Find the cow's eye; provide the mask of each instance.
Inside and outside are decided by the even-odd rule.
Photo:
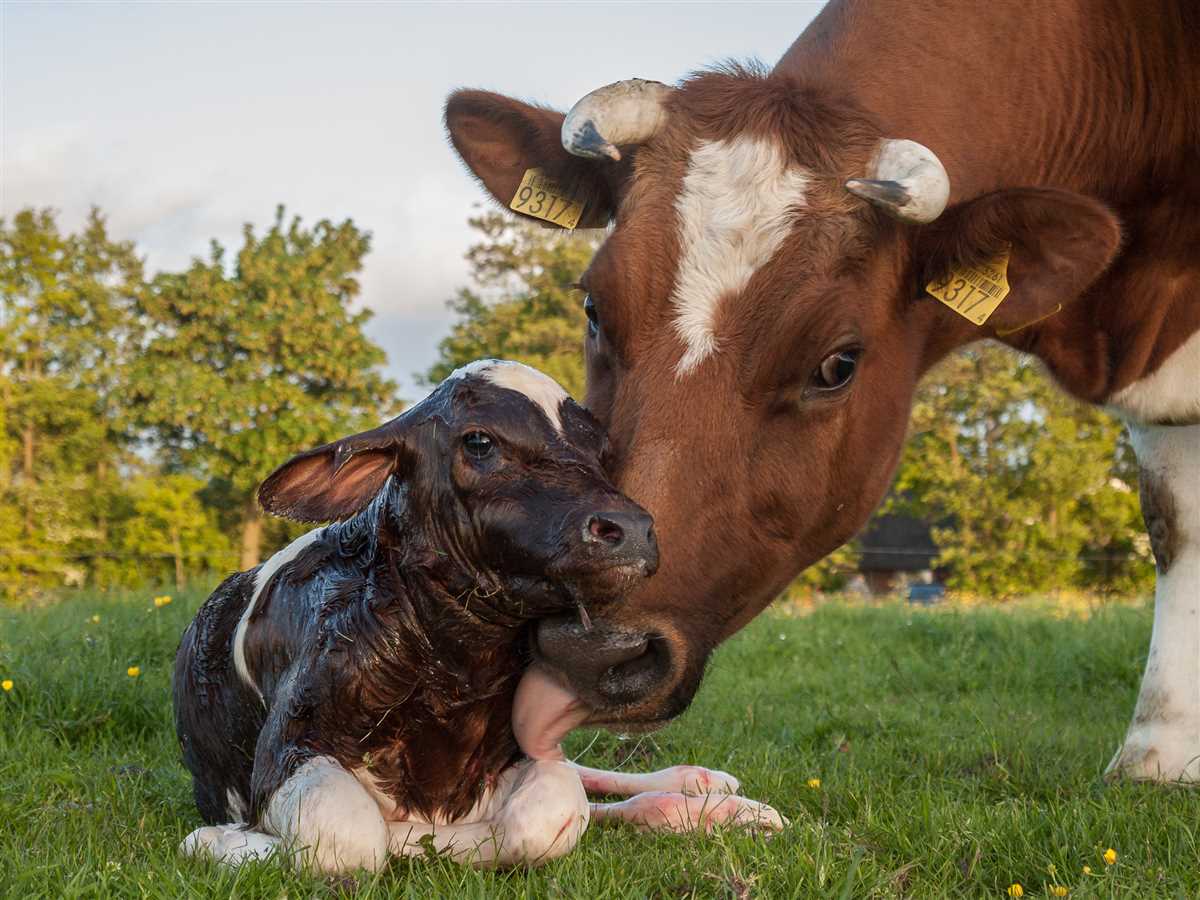
[[[465,434],[462,439],[465,452],[474,459],[479,460],[485,459],[493,453],[495,444],[491,436],[482,431],[473,431]]]
[[[849,383],[853,377],[861,350],[856,349],[840,351],[830,355],[824,359],[813,375],[812,384],[813,388],[819,391],[832,391],[843,387]]]
[[[588,332],[589,336],[594,337],[599,333],[599,321],[594,300],[590,293],[585,296],[584,303],[584,310],[588,323]]]

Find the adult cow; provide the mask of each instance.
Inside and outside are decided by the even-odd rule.
[[[566,116],[491,93],[461,90],[449,99],[445,118],[455,148],[494,198],[508,206],[528,169],[538,166],[584,203],[583,226],[615,225],[586,273],[588,405],[610,427],[616,483],[657,518],[662,570],[627,604],[587,632],[568,620],[546,622],[538,632],[541,661],[591,710],[589,722],[625,728],[662,723],[689,705],[711,649],[751,620],[798,572],[855,534],[884,495],[901,448],[915,384],[939,358],[972,341],[989,337],[1038,356],[1066,391],[1126,417],[1141,466],[1143,508],[1159,570],[1152,646],[1132,725],[1110,769],[1139,779],[1198,780],[1200,775],[1200,8],[1193,0],[1064,0],[1032,4],[1010,0],[833,0],[769,72],[735,66],[694,76],[674,87],[634,80],[593,91]],[[927,294],[925,284],[950,275],[980,284],[976,267],[1004,255],[1011,291],[981,327]]]

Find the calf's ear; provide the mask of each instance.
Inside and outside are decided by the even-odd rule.
[[[1010,293],[988,318],[985,326],[1000,334],[1040,320],[1075,301],[1105,270],[1120,250],[1121,226],[1115,214],[1096,199],[1057,189],[1022,188],[994,192],[950,208],[920,233],[917,245],[923,271],[923,285],[952,273],[1009,254],[1008,275]]]
[[[606,226],[615,213],[618,192],[629,171],[627,164],[590,160],[570,155],[562,148],[561,131],[564,113],[528,104],[499,94],[476,90],[460,90],[449,96],[445,109],[445,123],[451,143],[466,165],[495,200],[507,209],[516,195],[527,170],[538,168],[559,184],[567,195],[585,203],[578,228],[597,228]],[[514,213],[545,225],[549,223],[532,216]]]
[[[264,510],[275,515],[305,522],[321,522],[345,519],[364,509],[384,486],[388,477],[401,471],[408,453],[402,427],[403,416],[378,428],[301,453],[279,467],[263,482],[258,491],[258,500]]]

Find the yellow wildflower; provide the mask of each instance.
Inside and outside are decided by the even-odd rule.
[[[1023,897],[1024,893],[1024,889],[1020,883],[1013,883],[1007,890],[1008,895],[1012,897]]]
[[[807,787],[814,789],[819,789],[821,785],[821,780],[818,778],[812,778],[807,781]]]
[[[172,598],[167,595],[163,595],[154,598],[153,602],[155,607],[160,608],[169,604],[172,602]]]
[[[90,620],[92,624],[98,624],[102,618],[97,614],[92,615]]]
[[[1068,887],[1061,885],[1051,885],[1049,888],[1049,892],[1052,896],[1059,897],[1067,897],[1069,893]]]
[[[1107,848],[1103,855],[1104,862],[1108,865],[1114,865],[1117,860],[1117,852],[1112,848]]]
[[[14,683],[11,679],[5,679],[0,683],[0,687],[6,692],[13,690]]]
[[[127,675],[132,678],[137,678],[140,674],[140,667],[136,666],[131,666],[127,668]]]
[[[1085,875],[1091,875],[1092,873],[1091,867],[1085,864],[1082,869],[1082,873]]]

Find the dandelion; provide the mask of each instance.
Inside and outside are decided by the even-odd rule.
[[[5,679],[2,681],[0,681],[0,687],[3,691],[8,692],[12,690],[14,686],[14,682],[10,679]]]
[[[136,666],[131,666],[127,668],[127,675],[131,678],[136,678],[140,676],[141,672],[140,667]]]
[[[1117,860],[1117,852],[1112,848],[1107,848],[1103,854],[1103,859],[1106,864],[1110,866],[1115,864]]]
[[[153,598],[154,607],[159,608],[168,605],[172,602],[172,598],[168,595],[164,595]]]
[[[1082,868],[1082,873],[1086,876],[1092,875],[1092,870],[1090,866],[1084,865]]]
[[[92,624],[100,624],[101,618],[99,614],[92,615],[90,620]]]
[[[1024,893],[1023,886],[1019,883],[1012,883],[1007,890],[1007,894],[1012,897],[1023,897]]]
[[[1068,896],[1069,892],[1068,888],[1065,886],[1056,884],[1049,887],[1049,892],[1051,896],[1060,897],[1064,897]]]
[[[807,781],[807,786],[812,789],[819,789],[821,785],[821,780],[818,778],[812,778]]]

